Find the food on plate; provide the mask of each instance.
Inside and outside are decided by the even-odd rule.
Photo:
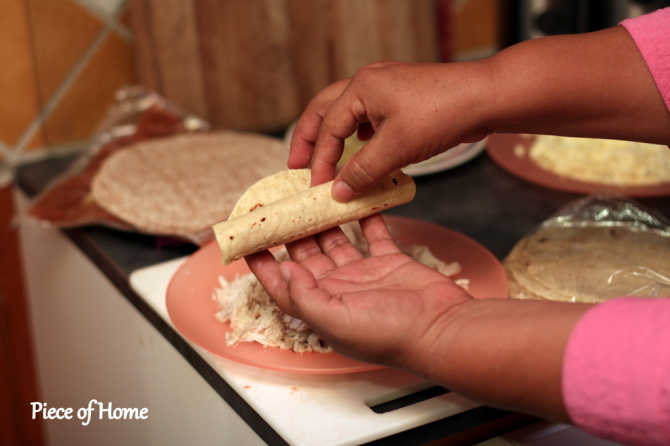
[[[229,322],[233,331],[226,333],[226,344],[233,347],[240,342],[251,342],[255,341],[265,346],[282,348],[298,352],[312,351],[326,353],[332,351],[319,336],[314,333],[301,321],[283,313],[272,300],[254,275],[250,273],[238,277],[229,282],[223,276],[219,276],[219,286],[215,288],[213,298],[220,304],[220,310],[215,316],[220,322]],[[281,257],[287,256],[283,247]]]
[[[362,195],[346,203],[341,203],[334,200],[331,195],[332,182],[309,188],[311,171],[307,169],[283,171],[265,178],[249,188],[239,200],[232,212],[231,218],[213,226],[216,238],[222,252],[222,264],[228,264],[246,255],[302,238],[348,222],[354,221],[412,200],[416,191],[415,184],[411,177],[399,171],[390,175]]]
[[[529,150],[529,158],[542,168],[560,176],[584,182],[621,186],[647,186],[670,182],[670,149],[665,146],[625,141],[538,135]]]
[[[226,333],[226,345],[234,346],[241,342],[258,342],[265,346],[282,348],[298,352],[319,352],[326,353],[333,350],[322,339],[301,321],[291,317],[282,312],[265,291],[253,274],[249,273],[229,281],[219,276],[219,286],[213,291],[213,298],[219,303],[220,311],[214,316],[220,321],[229,323],[233,331]],[[461,272],[461,265],[457,262],[446,263],[435,257],[426,246],[419,245],[405,246],[399,245],[404,252],[421,262],[452,278]],[[370,255],[358,223],[353,222],[342,226],[345,233],[355,246],[366,255]],[[283,247],[273,254],[281,261],[288,259],[287,250]],[[459,278],[456,283],[467,289],[468,279]]]
[[[185,134],[139,142],[115,153],[105,160],[92,182],[92,195],[97,204],[108,212],[141,230],[156,234],[187,235],[199,231],[210,231],[212,225],[228,217],[238,197],[251,185],[260,179],[284,169],[287,155],[287,148],[281,140],[252,133],[223,131],[219,132]]]
[[[667,295],[670,288],[670,237],[665,232],[612,225],[613,226],[578,227],[543,226],[522,239],[512,250],[503,263],[508,274],[511,298],[524,299],[538,299],[575,302],[600,302],[617,296],[646,296]]]

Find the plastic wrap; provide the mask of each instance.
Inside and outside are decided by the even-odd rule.
[[[110,214],[95,203],[91,196],[90,185],[102,163],[107,157],[133,143],[153,138],[165,137],[187,132],[206,131],[209,127],[206,122],[179,109],[157,94],[138,87],[126,87],[116,93],[116,102],[103,120],[90,145],[68,170],[58,177],[35,198],[29,211],[29,215],[51,225],[65,228],[96,224],[104,225],[118,229],[143,232]],[[173,238],[201,244],[212,238],[209,230],[207,234],[174,235]],[[171,234],[160,234],[170,238]]]
[[[619,296],[633,296],[654,297],[670,295],[670,224],[661,214],[646,208],[629,198],[615,195],[595,194],[570,203],[522,239],[503,262],[510,280],[510,298],[523,299],[538,299],[577,302],[599,302]]]

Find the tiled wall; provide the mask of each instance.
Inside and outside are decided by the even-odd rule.
[[[127,12],[126,0],[3,0],[0,4],[0,91],[0,158],[9,164],[39,156],[51,149],[66,149],[89,138],[112,102],[114,93],[121,86],[134,84],[136,80],[132,47],[132,39]]]
[[[119,87],[136,83],[136,71],[134,65],[132,39],[127,0],[1,0],[0,5],[0,105],[0,161],[10,165],[57,151],[75,148],[91,136],[113,99],[114,93]],[[448,7],[449,29],[452,46],[449,50],[452,60],[465,60],[487,56],[498,49],[499,32],[500,0],[437,0]]]

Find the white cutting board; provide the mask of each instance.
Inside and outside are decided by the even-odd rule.
[[[455,394],[450,393],[383,414],[377,414],[370,409],[369,404],[390,400],[434,386],[412,375],[389,369],[358,373],[334,375],[315,375],[280,372],[253,367],[214,355],[186,340],[255,411],[280,435],[290,444],[328,446],[361,444],[414,428],[473,408],[480,405]],[[174,328],[170,320],[165,303],[166,292],[170,279],[187,258],[180,258],[175,260],[137,270],[130,275],[131,286],[164,320]]]

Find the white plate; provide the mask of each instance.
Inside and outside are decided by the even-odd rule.
[[[474,143],[464,143],[434,157],[422,162],[408,166],[402,170],[407,174],[411,176],[418,176],[430,174],[450,169],[463,164],[469,161],[483,151],[486,145],[486,138],[482,140]]]
[[[464,143],[434,157],[416,164],[409,165],[401,170],[407,174],[414,177],[431,174],[450,169],[468,162],[483,151],[486,145],[486,137],[482,140],[474,143]],[[284,139],[285,143],[289,146],[295,123],[293,123],[286,131]],[[347,151],[345,146],[345,154]],[[349,138],[356,138],[354,136]]]

